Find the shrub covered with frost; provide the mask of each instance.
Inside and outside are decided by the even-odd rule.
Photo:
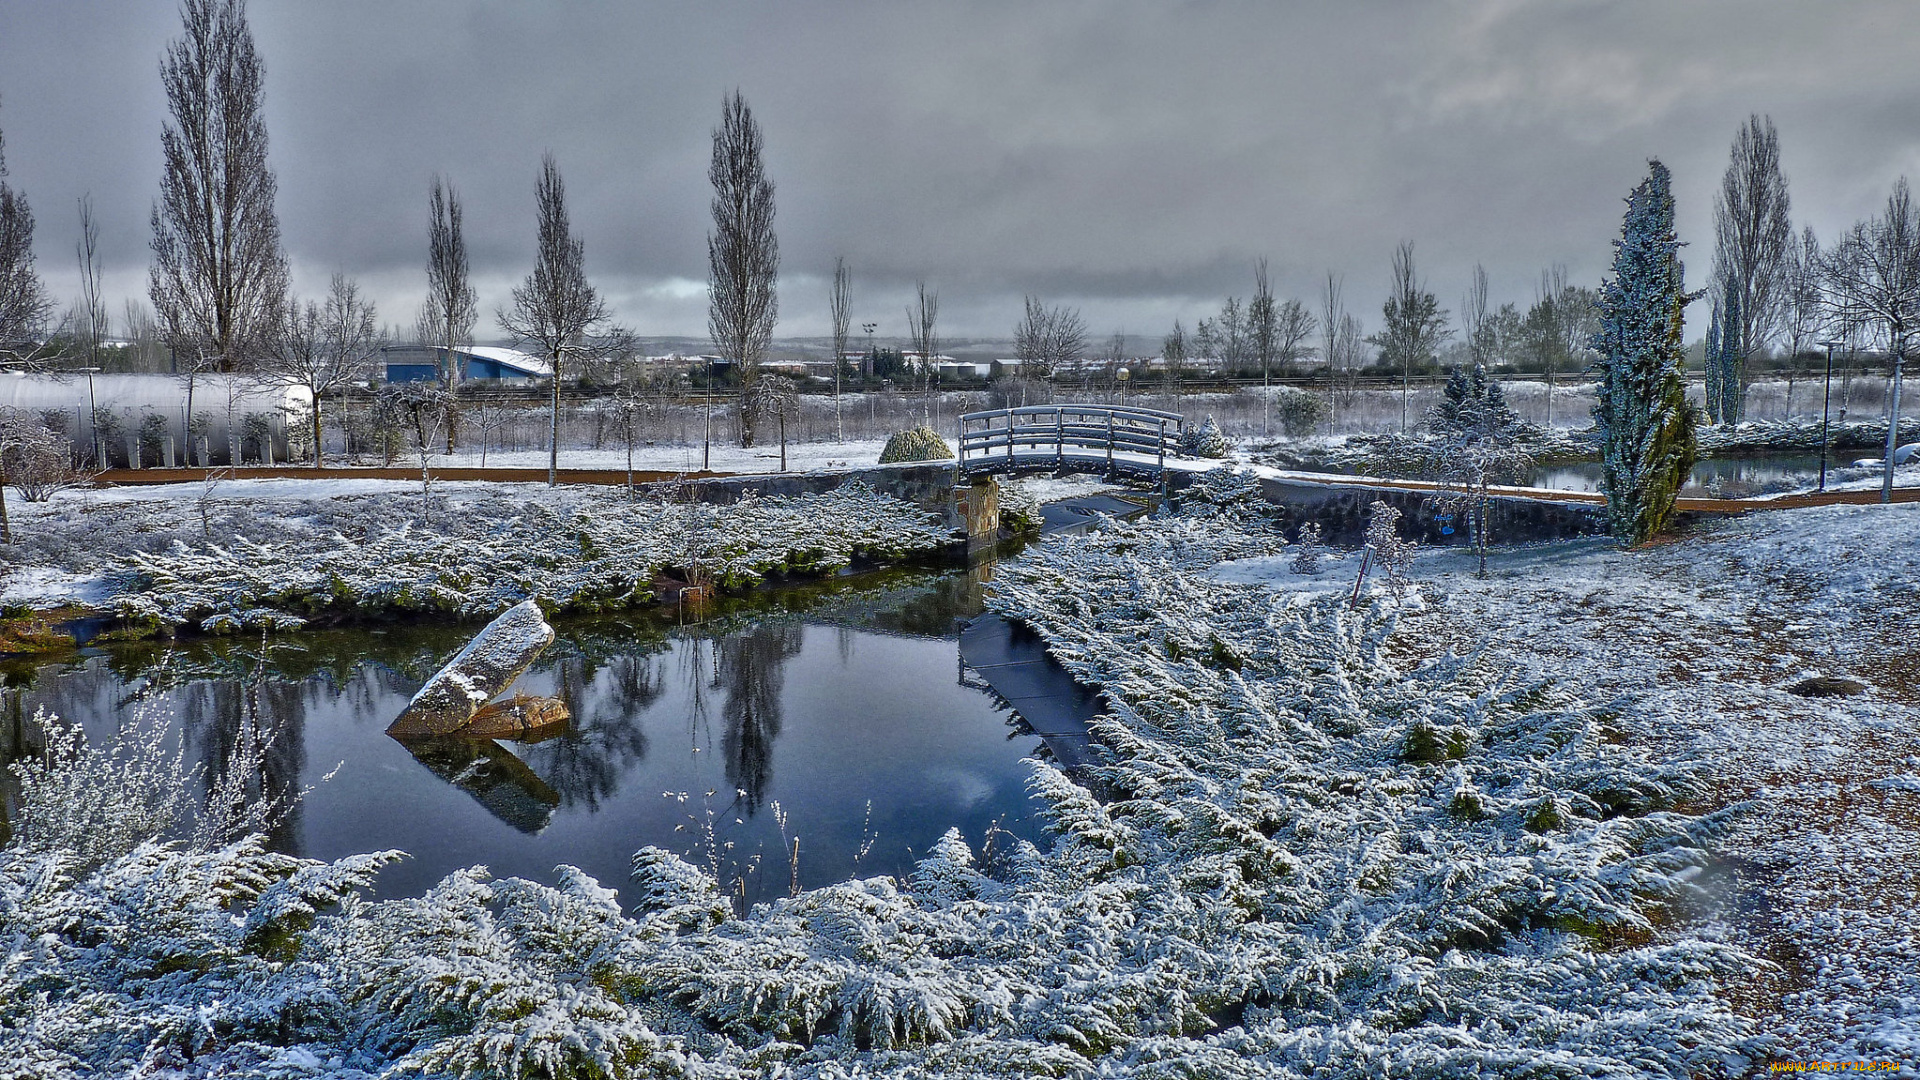
[[[846,566],[857,553],[890,559],[936,549],[949,541],[946,528],[911,504],[853,483],[828,493],[787,498],[750,496],[731,506],[619,501],[561,511],[533,502],[505,520],[468,517],[428,528],[409,523],[352,536],[337,532],[294,542],[175,543],[171,551],[127,555],[114,607],[121,617],[158,626],[194,626],[213,632],[297,627],[314,618],[338,619],[391,612],[442,613],[467,619],[489,617],[531,596],[550,611],[579,612],[625,607],[650,601],[654,579],[663,572],[694,572],[727,588],[747,587],[774,573],[820,573]]]
[[[941,434],[930,426],[920,425],[892,435],[885,445],[879,458],[879,464],[904,463],[953,459],[953,452]]]
[[[1032,775],[1054,837],[1047,849],[1017,841],[986,870],[956,832],[943,838],[909,878],[849,881],[735,915],[710,875],[666,852],[644,848],[633,860],[638,907],[622,912],[609,891],[567,867],[553,886],[460,871],[418,899],[366,903],[353,893],[389,854],[323,865],[237,844],[213,850],[145,845],[90,872],[77,872],[54,851],[0,850],[0,935],[17,944],[0,970],[0,1019],[17,1073],[154,1069],[270,1075],[745,1076],[1695,1076],[1756,1059],[1772,1048],[1719,1002],[1717,985],[1747,976],[1753,962],[1736,951],[1653,929],[1662,908],[1687,895],[1722,819],[1679,810],[1703,785],[1697,769],[1642,748],[1650,718],[1632,701],[1593,703],[1496,655],[1449,656],[1407,671],[1385,659],[1390,615],[1210,580],[1213,562],[1283,546],[1267,527],[1210,516],[1174,516],[1061,539],[1000,570],[997,607],[1037,628],[1060,662],[1113,706],[1091,725],[1106,750],[1094,793],[1042,761]]]
[[[1232,444],[1210,413],[1199,426],[1187,426],[1181,437],[1181,452],[1186,456],[1196,458],[1224,458],[1232,453]]]
[[[1041,504],[1031,490],[1017,481],[1007,480],[999,482],[998,505],[1002,524],[1015,533],[1025,533],[1037,531],[1043,526]]]

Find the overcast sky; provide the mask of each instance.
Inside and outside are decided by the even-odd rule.
[[[316,294],[336,269],[354,276],[379,300],[381,321],[410,326],[425,289],[427,186],[436,172],[450,176],[464,203],[484,340],[498,332],[492,314],[533,264],[535,175],[544,150],[557,155],[591,276],[624,323],[645,335],[704,335],[709,142],[725,94],[738,87],[763,128],[782,253],[779,338],[826,332],[825,283],[837,254],[854,268],[854,317],[899,336],[915,278],[939,291],[944,334],[1009,337],[1024,292],[1082,308],[1094,333],[1163,334],[1251,291],[1253,261],[1266,256],[1279,294],[1311,297],[1328,270],[1344,276],[1348,306],[1375,327],[1395,243],[1414,241],[1418,268],[1443,305],[1457,311],[1472,265],[1486,265],[1496,300],[1528,301],[1542,267],[1563,262],[1577,282],[1598,284],[1629,192],[1654,156],[1672,168],[1693,283],[1710,263],[1711,205],[1736,127],[1752,112],[1773,117],[1797,220],[1827,237],[1880,208],[1895,178],[1920,171],[1920,5],[1907,0],[1261,2],[489,3],[448,0],[253,0],[249,16],[266,69],[266,110],[284,239],[299,291]],[[77,293],[75,199],[92,192],[113,301],[145,295],[149,213],[161,173],[159,57],[179,26],[175,4],[148,0],[0,0],[0,113],[11,183],[32,201],[40,270],[63,302]]]

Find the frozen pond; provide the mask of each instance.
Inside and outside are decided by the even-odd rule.
[[[556,644],[516,688],[563,698],[576,718],[568,734],[537,743],[438,741],[403,744],[383,732],[425,677],[476,629],[409,626],[193,642],[168,651],[148,645],[96,650],[64,662],[14,665],[0,697],[0,760],[39,740],[31,718],[39,708],[80,721],[97,742],[144,712],[183,737],[188,760],[222,769],[242,720],[250,716],[277,731],[264,783],[270,791],[313,788],[272,842],[282,850],[320,859],[391,847],[413,855],[380,876],[381,895],[415,895],[454,868],[483,863],[495,873],[551,881],[557,863],[578,865],[609,887],[624,888],[630,854],[641,845],[665,846],[714,871],[739,899],[760,901],[854,876],[905,873],[948,827],[958,826],[977,850],[998,830],[1032,839],[1038,833],[1021,760],[1041,747],[958,661],[953,618],[978,609],[967,574],[888,571],[764,593],[705,626],[671,626],[639,616],[558,623]]]

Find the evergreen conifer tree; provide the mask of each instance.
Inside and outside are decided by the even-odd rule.
[[[1709,323],[1706,332],[1702,354],[1702,367],[1704,379],[1705,412],[1710,422],[1719,422],[1721,415],[1721,371],[1723,311],[1720,301],[1716,299],[1712,303]]]
[[[1677,492],[1689,474],[1696,456],[1694,413],[1686,402],[1682,368],[1682,338],[1685,305],[1703,294],[1686,292],[1674,224],[1674,206],[1668,169],[1654,159],[1647,177],[1630,195],[1611,275],[1600,290],[1601,327],[1591,343],[1600,356],[1599,399],[1593,411],[1602,441],[1603,484],[1611,533],[1624,545],[1638,544],[1661,530],[1670,517]]]

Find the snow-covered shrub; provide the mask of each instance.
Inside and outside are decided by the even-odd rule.
[[[1104,803],[1049,764],[1035,763],[1032,783],[1054,833],[1048,850],[1017,840],[990,878],[956,833],[942,838],[911,878],[850,881],[733,915],[710,875],[662,851],[635,856],[638,910],[623,914],[610,892],[568,867],[553,886],[459,871],[421,898],[368,903],[353,895],[391,852],[326,864],[266,853],[250,842],[202,853],[146,845],[81,876],[51,854],[0,850],[0,936],[21,944],[0,961],[0,1020],[15,1071],[362,1076],[419,1072],[499,1076],[1124,1076],[1319,1077],[1535,1075],[1681,1078],[1743,1068],[1778,1048],[1720,1003],[1717,987],[1751,977],[1750,957],[1651,923],[1663,905],[1686,895],[1723,820],[1677,810],[1704,790],[1701,773],[1645,738],[1660,720],[1632,702],[1591,703],[1496,653],[1450,656],[1402,671],[1385,658],[1394,615],[1217,582],[1207,572],[1218,559],[1282,547],[1272,529],[1180,515],[1060,539],[1000,568],[993,605],[1036,628],[1065,667],[1112,705],[1095,721]]]
[[[1363,563],[1361,574],[1365,574],[1369,566],[1381,574],[1391,595],[1396,601],[1404,598],[1411,587],[1408,575],[1417,547],[1416,543],[1399,537],[1396,530],[1401,512],[1385,502],[1377,500],[1371,504],[1369,522],[1365,537],[1368,559]]]
[[[1178,492],[1177,503],[1180,512],[1190,517],[1212,517],[1221,516],[1237,520],[1251,519],[1272,509],[1261,493],[1258,475],[1222,465],[1200,474],[1184,489]]]
[[[432,530],[409,524],[352,537],[340,533],[268,542],[239,539],[227,545],[176,541],[171,552],[129,554],[115,609],[125,619],[160,626],[193,625],[212,632],[294,628],[315,617],[348,618],[390,611],[437,612],[467,619],[489,617],[534,596],[550,611],[596,611],[645,603],[658,574],[697,565],[703,575],[729,589],[753,585],[772,573],[829,571],[847,565],[858,552],[889,559],[942,546],[950,537],[933,516],[857,483],[824,494],[785,498],[748,497],[729,507],[617,500],[564,513],[533,502],[506,521],[459,519]]]
[[[1000,481],[998,501],[1001,524],[1016,534],[1034,532],[1041,528],[1042,522],[1041,504],[1029,489],[1015,481]]]
[[[66,436],[25,415],[10,410],[0,417],[0,455],[4,455],[6,479],[27,502],[45,502],[58,492],[87,482],[92,474],[76,465],[70,443]]]
[[[1181,453],[1187,457],[1200,458],[1224,458],[1232,453],[1232,444],[1210,413],[1198,427],[1189,426],[1184,429],[1180,442]]]
[[[8,766],[19,784],[19,809],[13,824],[12,846],[23,852],[60,853],[67,864],[89,868],[130,852],[144,842],[177,834],[192,812],[191,771],[178,747],[169,751],[165,724],[137,718],[110,745],[91,749],[80,727],[40,711],[32,717],[32,727],[41,734],[41,750]]]
[[[1329,410],[1325,395],[1294,387],[1281,387],[1274,392],[1271,407],[1285,435],[1292,438],[1301,438],[1312,435],[1321,430],[1327,422]]]
[[[879,464],[889,464],[953,459],[953,452],[941,435],[930,426],[920,425],[895,434],[888,439],[879,458]]]
[[[1325,553],[1321,540],[1321,529],[1316,522],[1308,522],[1300,527],[1294,554],[1289,563],[1289,572],[1301,575],[1314,575],[1320,573],[1322,569],[1320,562]]]

